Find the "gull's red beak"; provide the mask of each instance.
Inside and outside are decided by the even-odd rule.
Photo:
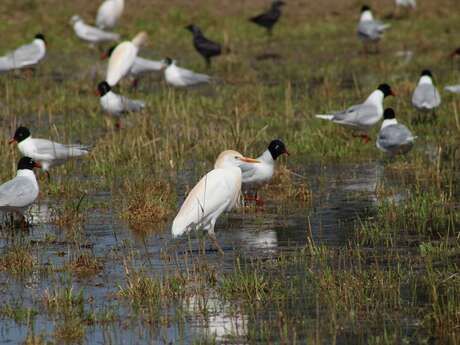
[[[42,168],[42,166],[39,162],[35,162],[34,167],[37,168]]]
[[[392,89],[390,94],[395,97],[398,95],[396,94]]]
[[[101,95],[100,91],[98,90],[95,91],[96,96],[100,97]]]
[[[11,144],[17,143],[16,139],[12,138],[13,139],[10,139],[8,143]]]
[[[108,52],[103,52],[102,54],[101,52],[100,59],[100,60],[104,60],[108,58],[109,57],[107,53]]]
[[[290,154],[287,149],[286,151],[285,149],[284,154],[286,154],[288,157]]]

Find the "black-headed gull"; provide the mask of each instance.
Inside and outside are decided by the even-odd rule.
[[[0,210],[7,212],[14,212],[22,217],[23,224],[25,224],[24,213],[35,201],[39,194],[39,187],[33,169],[41,165],[29,157],[23,157],[18,161],[16,177],[0,185]]]
[[[271,35],[274,26],[278,21],[282,13],[280,8],[285,5],[285,2],[277,0],[272,2],[271,7],[268,11],[261,14],[248,19],[252,22],[267,29],[267,34]]]
[[[194,46],[197,51],[205,60],[208,67],[210,67],[211,63],[211,58],[217,56],[221,55],[221,45],[218,43],[210,40],[204,36],[200,28],[194,24],[190,24],[185,28],[193,34],[193,42]]]
[[[433,115],[433,120],[435,117],[435,110],[441,103],[441,98],[439,93],[437,89],[433,83],[433,78],[432,74],[430,70],[423,70],[420,77],[419,81],[413,93],[412,98],[412,104],[417,110],[427,112],[431,111]]]
[[[4,71],[3,72],[11,70],[24,68],[31,67],[37,64],[45,57],[46,53],[46,42],[45,38],[43,34],[39,33],[40,34],[36,34],[34,39],[31,43],[21,46],[15,50],[6,54],[6,55],[0,57],[0,72]]]
[[[215,240],[214,228],[217,218],[224,212],[232,210],[238,201],[241,190],[242,180],[241,164],[248,164],[259,163],[255,159],[244,157],[238,152],[232,150],[228,150],[221,153],[217,159],[214,169],[209,172],[195,185],[186,198],[172,224],[172,233],[173,237],[177,237],[194,230],[202,230],[207,231],[209,235],[215,242],[221,253],[223,253],[220,247]]]
[[[320,115],[316,115],[316,117],[334,122],[339,124],[357,129],[367,133],[371,128],[381,120],[383,113],[383,102],[384,98],[394,94],[391,88],[388,84],[381,84],[376,90],[372,92],[362,104],[352,106],[346,110],[332,114]],[[368,134],[362,135],[367,142],[369,139]]]
[[[117,94],[113,92],[111,88],[107,82],[104,81],[98,84],[98,93],[100,97],[100,104],[104,112],[105,112],[117,118],[117,127],[120,127],[120,118],[122,114],[133,112],[137,112],[142,110],[145,106],[145,102],[140,100],[132,100],[125,97]]]
[[[283,154],[289,155],[285,145],[280,139],[276,139],[271,141],[267,149],[257,159],[260,163],[250,164],[245,164],[241,165],[242,175],[243,180],[242,181],[243,185],[252,189],[256,189],[255,194],[255,202],[262,205],[263,201],[257,197],[257,188],[266,183],[273,177],[276,159]]]
[[[376,147],[390,156],[394,156],[398,154],[404,154],[410,151],[416,138],[413,135],[408,128],[396,120],[394,110],[388,107],[384,112],[382,125],[376,142]]]
[[[110,32],[104,31],[96,27],[91,26],[85,23],[82,18],[77,15],[73,15],[71,19],[71,23],[73,27],[74,31],[78,38],[84,41],[94,44],[113,41],[118,41],[120,37],[119,34],[114,33]]]
[[[89,147],[80,144],[66,145],[58,143],[45,139],[32,138],[30,131],[28,128],[21,126],[16,129],[14,136],[10,141],[10,144],[17,143],[18,148],[22,155],[30,157],[41,164],[42,170],[44,170],[49,178],[49,168],[65,163],[69,159],[85,156],[89,153]]]
[[[369,6],[365,5],[361,9],[361,13],[357,33],[359,38],[363,41],[365,50],[367,51],[367,47],[369,43],[378,43],[383,35],[384,31],[390,27],[390,24],[385,24],[379,21],[374,19],[372,12]]]
[[[177,66],[176,61],[166,57],[163,61],[167,67],[165,69],[165,79],[167,83],[175,87],[181,88],[194,86],[202,84],[209,83],[211,79],[211,77],[207,75],[193,72],[193,71],[183,68]]]
[[[129,73],[134,63],[140,48],[147,40],[147,32],[140,32],[134,37],[132,41],[125,41],[116,46],[116,47],[111,54],[109,59],[106,77],[105,79],[110,86],[114,86],[124,77]]]
[[[97,13],[96,20],[96,24],[98,28],[105,29],[112,29],[116,25],[118,20],[121,16],[123,12],[124,6],[124,0],[105,0],[100,6]]]

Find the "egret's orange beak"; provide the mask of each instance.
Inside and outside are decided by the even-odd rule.
[[[252,158],[244,157],[240,157],[239,160],[240,160],[247,163],[260,163],[260,161]]]
[[[42,168],[42,167],[41,163],[37,162],[35,162],[34,167],[37,168]]]
[[[12,138],[13,139],[10,139],[8,143],[11,144],[17,143],[16,139]]]

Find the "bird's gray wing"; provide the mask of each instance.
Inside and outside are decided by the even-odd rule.
[[[90,26],[85,24],[84,29],[84,33],[87,38],[91,40],[98,41],[112,41],[110,40],[116,41],[119,39],[119,35],[115,33],[105,31],[95,27]]]
[[[16,176],[16,177],[8,181],[0,186],[0,206],[22,207],[26,206],[30,204],[34,201],[36,197],[36,193],[34,193],[35,187],[28,178],[21,176]]]
[[[391,150],[410,143],[414,141],[414,136],[407,127],[401,124],[396,124],[387,126],[381,130],[379,134],[378,139],[379,144],[382,148]]]
[[[378,21],[373,20],[369,20],[367,21],[361,21],[358,26],[358,35],[361,37],[372,40],[379,40],[384,31],[386,29],[390,26],[388,25]]]
[[[438,91],[434,85],[430,84],[419,84],[414,91],[412,98],[412,104],[418,108],[424,108],[431,109],[436,107],[440,105],[441,100],[440,95]]]
[[[129,112],[137,112],[144,108],[145,106],[145,102],[141,100],[132,100],[123,96],[121,96],[121,99],[123,106],[124,111]]]
[[[362,103],[364,104],[355,105],[351,107],[344,111],[334,114],[332,121],[341,124],[359,127],[364,127],[371,126],[375,124],[375,122],[379,120],[378,116],[377,109],[374,105],[370,104]]]
[[[47,156],[51,159],[66,159],[72,157],[76,157],[85,155],[89,153],[89,147],[84,145],[75,144],[71,145],[66,145],[54,142],[44,139],[34,139],[34,143],[40,156]]]
[[[40,48],[35,43],[32,43],[21,46],[14,51],[8,54],[8,57],[13,63],[16,69],[17,68],[37,63],[42,57],[42,52]]]
[[[208,83],[210,81],[210,77],[207,75],[193,72],[189,70],[185,69],[180,69],[180,74],[182,79],[189,85],[204,83]]]
[[[135,75],[147,72],[157,72],[161,71],[165,66],[166,68],[165,64],[159,61],[150,60],[139,57],[136,57],[136,58],[132,67],[131,68],[130,73]]]

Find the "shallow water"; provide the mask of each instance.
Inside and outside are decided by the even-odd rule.
[[[66,241],[63,232],[50,222],[53,208],[53,200],[43,201],[31,210],[34,224],[29,233],[12,234],[4,230],[0,239],[0,249],[4,250],[10,245],[19,241],[31,243],[31,249],[40,267],[58,267],[69,261],[68,253],[70,248],[80,247],[81,252],[90,251],[103,261],[103,270],[96,275],[75,280],[70,284],[65,273],[47,275],[37,270],[23,279],[17,279],[4,272],[0,272],[0,303],[12,304],[15,300],[21,307],[33,307],[38,313],[33,320],[35,334],[51,334],[59,320],[54,320],[44,312],[42,297],[47,291],[53,291],[62,286],[71,287],[75,293],[83,290],[85,313],[92,310],[99,312],[113,309],[119,317],[114,321],[87,327],[84,344],[147,344],[188,343],[197,339],[213,339],[218,343],[226,343],[229,336],[243,345],[248,319],[237,307],[219,300],[219,296],[211,295],[207,300],[208,317],[204,320],[199,311],[199,297],[186,299],[183,304],[170,307],[165,313],[171,321],[166,325],[150,324],[132,315],[129,306],[112,297],[126,284],[123,260],[134,252],[140,252],[140,257],[133,261],[140,267],[147,268],[155,277],[174,266],[160,258],[161,253],[171,248],[178,251],[180,258],[187,251],[192,257],[198,255],[200,239],[172,241],[167,228],[162,231],[141,236],[119,220],[112,210],[91,209],[87,215],[83,228],[85,240],[77,243]],[[295,202],[282,204],[267,199],[265,209],[257,212],[239,209],[222,218],[216,226],[218,241],[225,251],[223,260],[207,242],[206,260],[214,264],[217,270],[227,270],[233,268],[235,255],[243,258],[276,256],[278,252],[304,246],[311,232],[314,243],[335,246],[346,245],[356,222],[372,217],[380,200],[375,192],[378,184],[384,184],[402,193],[387,197],[402,198],[404,189],[398,180],[390,175],[386,176],[384,166],[380,161],[361,164],[309,164],[293,170],[304,177],[295,177],[294,181],[307,180],[313,195],[311,203],[300,204]],[[2,317],[0,321],[0,344],[14,344],[25,340],[29,327]],[[179,180],[178,194],[182,196],[185,183],[193,183],[198,177],[191,173],[184,173]],[[89,197],[90,202],[110,201],[111,193],[98,193]],[[53,238],[46,243],[44,238]]]

